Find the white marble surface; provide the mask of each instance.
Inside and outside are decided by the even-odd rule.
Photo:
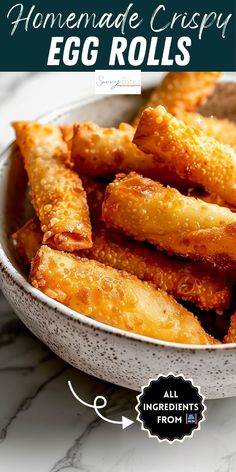
[[[15,316],[6,302],[2,297],[0,307],[0,469],[4,472],[70,472],[74,471],[93,472],[157,472],[165,470],[169,472],[236,472],[236,398],[208,401],[206,419],[201,429],[193,438],[181,444],[160,444],[140,430],[139,423],[135,422],[131,427],[124,431],[118,426],[105,423],[97,418],[93,411],[77,403],[68,390],[67,382],[70,378],[77,390],[84,399],[91,403],[95,395],[102,394],[108,398],[108,407],[106,413],[110,418],[120,419],[122,414],[134,419],[135,393],[92,378],[75,370],[56,357],[29,332]],[[92,74],[62,73],[43,73],[39,74],[17,73],[1,73],[0,80],[0,148],[7,144],[12,135],[9,122],[16,119],[31,119],[64,103],[69,102],[93,92],[93,78]],[[152,81],[154,76],[145,74],[144,81]]]

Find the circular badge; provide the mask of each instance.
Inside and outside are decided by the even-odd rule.
[[[176,376],[171,373],[166,376],[160,375],[155,379],[150,379],[148,385],[142,387],[142,392],[137,397],[138,402],[136,406],[137,416],[137,420],[141,422],[142,429],[148,432],[149,437],[154,437],[161,441],[166,441],[171,443],[175,441],[182,442],[187,437],[192,437],[194,431],[200,429],[200,424],[205,418],[204,413],[206,409],[204,402],[204,398],[200,391],[199,387],[195,386],[191,379],[185,379],[183,375]]]

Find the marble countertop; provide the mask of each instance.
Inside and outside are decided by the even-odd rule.
[[[107,415],[114,419],[120,419],[123,414],[134,420],[135,393],[93,378],[70,367],[52,353],[32,335],[14,314],[3,296],[0,301],[0,470],[4,472],[128,472],[158,471],[179,472],[236,472],[236,398],[207,401],[206,420],[199,431],[190,439],[181,444],[160,444],[154,439],[150,439],[137,422],[122,432],[121,426],[106,423],[98,418],[93,410],[78,403],[72,396],[68,388],[67,381],[71,380],[79,393],[88,402],[93,402],[94,395],[104,395],[108,401]],[[86,73],[1,73],[0,78],[0,150],[12,139],[12,132],[8,122],[18,119],[32,119],[54,108],[83,96],[93,93],[93,75]],[[144,74],[144,80],[152,83],[153,74]]]

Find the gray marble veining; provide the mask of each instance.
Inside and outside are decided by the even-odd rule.
[[[94,411],[78,403],[70,393],[67,383],[70,379],[82,398],[92,403],[94,396],[101,394],[107,398],[108,402],[105,414],[112,419],[121,419],[122,413],[134,420],[135,393],[101,381],[75,370],[59,359],[35,338],[22,324],[13,313],[6,301],[1,296],[0,304],[0,471],[7,472],[141,472],[147,470],[153,472],[166,470],[170,472],[236,472],[236,399],[215,400],[207,403],[206,421],[191,440],[187,440],[182,444],[160,444],[154,439],[149,439],[146,433],[140,430],[140,425],[136,422],[126,430],[122,431],[120,426],[108,424],[99,419]],[[0,92],[1,132],[0,145],[5,145],[10,138],[9,121],[20,117],[24,107],[24,117],[32,118],[40,113],[86,93],[91,89],[93,81],[85,75],[81,76],[81,80],[73,74],[73,78],[66,74],[62,77],[57,74],[30,74],[24,73],[10,74],[0,74]],[[40,92],[34,102],[30,101],[36,90]],[[52,88],[56,88],[56,93],[52,94]],[[58,90],[61,94],[56,101]]]

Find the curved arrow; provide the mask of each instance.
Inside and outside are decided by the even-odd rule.
[[[133,423],[135,423],[133,421],[124,416],[122,416],[122,420],[121,421],[113,420],[107,418],[102,415],[99,410],[103,408],[107,405],[107,401],[105,397],[103,396],[96,396],[93,404],[90,404],[81,399],[76,393],[73,388],[71,381],[68,381],[68,385],[71,391],[71,392],[76,399],[78,401],[84,405],[95,410],[98,416],[105,421],[114,424],[118,424],[122,425],[122,429],[126,429],[128,427]],[[98,403],[102,400],[103,403],[98,405]]]

